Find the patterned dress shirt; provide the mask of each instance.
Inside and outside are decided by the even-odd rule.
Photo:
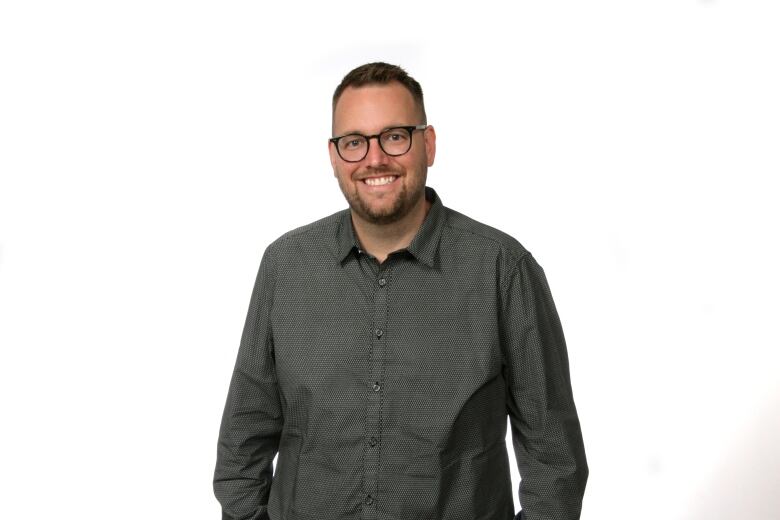
[[[572,392],[564,336],[544,272],[531,254],[513,237],[444,206],[433,187],[424,188],[431,207],[409,247],[392,252],[382,264],[362,249],[355,236],[349,208],[284,234],[265,249],[253,290],[219,432],[214,488],[226,520],[571,520],[579,518],[588,472],[581,433]],[[506,436],[509,421],[520,476],[519,499],[523,510],[515,516]]]

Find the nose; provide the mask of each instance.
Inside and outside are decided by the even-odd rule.
[[[368,140],[368,151],[365,159],[370,166],[380,166],[388,163],[390,157],[384,152],[379,144],[379,137],[374,136]],[[375,143],[371,141],[375,139]]]

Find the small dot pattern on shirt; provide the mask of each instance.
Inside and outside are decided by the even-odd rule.
[[[222,506],[223,520],[513,520],[573,520],[579,517],[588,471],[570,380],[566,344],[544,271],[531,254],[513,237],[444,206],[434,188],[424,188],[432,206],[410,246],[391,253],[382,264],[359,247],[348,208],[282,235],[265,249],[254,287],[219,432],[214,491]],[[522,511],[514,512],[506,439],[507,416],[522,480],[518,494]]]

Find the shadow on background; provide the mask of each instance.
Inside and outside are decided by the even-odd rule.
[[[780,393],[776,393],[772,398],[766,400],[767,405],[752,425],[747,425],[733,445],[723,446],[723,452],[711,454],[723,461],[702,489],[696,491],[696,503],[691,506],[691,514],[682,517],[694,520],[716,519],[721,520],[780,520],[780,427]],[[723,420],[728,421],[728,410],[724,408]],[[717,422],[711,428],[718,428]]]

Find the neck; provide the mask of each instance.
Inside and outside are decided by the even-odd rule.
[[[409,213],[397,221],[390,224],[377,224],[363,220],[352,211],[352,217],[353,227],[362,248],[382,263],[391,252],[408,247],[422,224],[432,204],[423,194],[420,200]]]

